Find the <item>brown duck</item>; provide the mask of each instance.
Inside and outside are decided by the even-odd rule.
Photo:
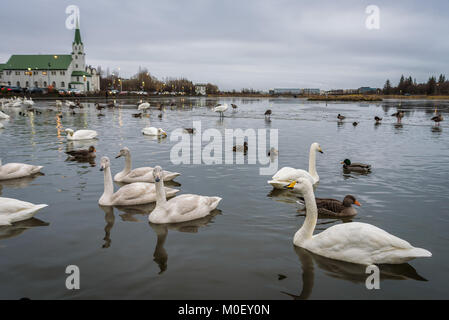
[[[66,154],[73,158],[71,159],[80,160],[90,160],[96,158],[96,150],[94,146],[90,146],[88,150],[79,150],[67,151]]]
[[[440,121],[441,122],[444,120],[442,115],[440,114],[436,116],[431,119],[431,120],[435,122],[435,124],[439,126],[440,125]]]
[[[335,200],[337,199],[316,198],[316,202],[318,210],[318,215],[323,215],[337,217],[352,217],[357,215],[357,210],[351,205],[361,206],[360,202],[357,201],[355,197],[351,195],[347,195],[343,201]],[[303,199],[297,202],[304,205],[304,199],[300,198]]]

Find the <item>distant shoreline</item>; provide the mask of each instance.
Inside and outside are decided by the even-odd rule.
[[[384,100],[449,100],[449,95],[383,95],[327,95],[306,96],[300,95],[273,95],[261,93],[248,94],[238,93],[230,93],[210,94],[205,96],[191,95],[110,95],[106,96],[103,92],[97,94],[93,94],[78,96],[60,96],[56,94],[48,94],[44,95],[40,94],[25,95],[36,100],[74,100],[78,99],[82,100],[95,99],[118,99],[138,99],[161,98],[282,98],[305,99],[309,101],[336,102],[358,102],[380,102]],[[0,94],[0,98],[11,98],[15,96],[23,96],[23,94]]]

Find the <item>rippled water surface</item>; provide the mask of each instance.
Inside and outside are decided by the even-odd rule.
[[[160,119],[158,110],[152,109],[150,118],[135,119],[130,115],[136,111],[135,101],[121,101],[122,107],[103,110],[104,117],[98,117],[92,101],[72,115],[65,107],[62,111],[63,119],[57,120],[53,101],[35,101],[42,114],[29,117],[19,116],[19,109],[5,109],[12,119],[1,121],[6,128],[0,130],[0,155],[4,163],[17,162],[43,165],[45,175],[30,179],[0,183],[0,196],[50,205],[30,220],[0,228],[0,298],[63,299],[79,298],[88,299],[118,298],[157,299],[333,299],[448,298],[449,262],[448,248],[449,142],[449,122],[443,122],[438,129],[430,120],[436,109],[449,121],[449,104],[436,101],[392,101],[369,104],[359,103],[313,103],[298,99],[185,99],[151,100],[153,107],[160,103],[166,107]],[[279,129],[279,165],[308,169],[308,149],[312,142],[319,142],[325,153],[317,155],[317,169],[321,179],[316,196],[340,198],[352,193],[363,205],[354,221],[370,223],[433,253],[433,258],[415,260],[406,265],[382,267],[381,291],[368,291],[365,287],[365,268],[323,258],[293,247],[292,237],[304,220],[293,195],[274,191],[266,182],[270,177],[259,175],[260,165],[174,165],[170,160],[170,150],[177,143],[170,140],[170,134],[175,128],[191,127],[196,120],[201,120],[202,129],[214,128],[224,133],[225,129]],[[103,154],[111,158],[113,174],[123,169],[124,159],[113,159],[124,145],[131,149],[134,167],[161,165],[164,169],[183,173],[176,181],[181,192],[223,197],[215,215],[194,223],[166,226],[149,225],[148,218],[151,206],[132,208],[100,208],[97,203],[103,191],[103,173],[99,171],[98,161]],[[66,149],[90,146],[68,144],[63,133],[64,128],[98,130],[99,138],[94,144],[97,150],[97,164],[66,162]],[[340,163],[344,158],[372,164],[373,172],[369,176],[344,175]],[[81,270],[81,291],[68,291],[65,287],[65,267],[76,264]],[[153,139],[143,136],[140,131],[147,125],[161,127],[169,133],[168,139]],[[238,111],[228,110],[222,122],[211,108],[215,103],[237,103]],[[407,111],[402,126],[397,126],[391,115],[399,107]],[[316,232],[345,221],[320,219]],[[265,109],[273,110],[271,123],[264,120]],[[382,125],[374,126],[374,115],[385,117]],[[342,125],[336,122],[338,112],[348,117]],[[361,122],[354,129],[352,121]]]

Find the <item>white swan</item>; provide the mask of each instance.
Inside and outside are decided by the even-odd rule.
[[[281,189],[289,185],[292,181],[296,181],[300,178],[307,178],[314,185],[319,182],[319,177],[316,170],[316,151],[323,153],[322,149],[318,143],[313,143],[310,148],[309,161],[309,171],[302,170],[289,167],[285,167],[281,169],[273,176],[271,181],[267,181],[271,185],[276,189]]]
[[[214,108],[214,112],[216,112],[220,113],[221,118],[222,117],[224,116],[224,112],[228,109],[228,105],[226,104],[222,105],[219,105]]]
[[[2,166],[2,161],[0,158],[0,181],[5,180],[16,179],[31,176],[38,173],[44,166],[37,166],[19,163],[9,163]]]
[[[209,215],[218,205],[222,198],[218,197],[209,197],[189,194],[185,194],[174,198],[167,201],[163,180],[163,171],[161,167],[157,166],[153,172],[154,178],[156,182],[156,191],[157,195],[156,206],[149,216],[149,222],[156,224],[162,224],[179,223],[199,219]]]
[[[138,110],[141,111],[145,111],[150,108],[150,103],[144,102],[146,103],[142,103],[138,106]]]
[[[131,206],[151,203],[156,201],[156,189],[154,184],[150,183],[133,183],[122,187],[114,193],[114,189],[110,167],[110,161],[108,157],[103,157],[101,160],[101,166],[100,170],[104,172],[104,192],[99,201],[100,206]],[[165,188],[165,191],[170,198],[180,191],[178,189]]]
[[[34,105],[35,104],[31,97],[28,99],[25,98],[23,101],[23,104],[26,106],[30,106],[30,107]]]
[[[10,116],[6,114],[1,111],[0,112],[0,119],[10,119]]]
[[[119,153],[115,159],[125,156],[125,168],[119,173],[114,176],[114,181],[119,182],[127,183],[142,182],[147,182],[154,183],[154,179],[153,172],[154,168],[150,167],[143,167],[132,170],[131,154],[129,149],[126,147],[119,151]],[[181,174],[178,173],[164,171],[163,176],[165,181],[170,181],[174,179]]]
[[[75,132],[71,129],[66,129],[65,131],[67,134],[67,140],[71,141],[84,140],[88,140],[95,139],[98,135],[96,131],[92,130],[79,130]]]
[[[31,203],[8,198],[4,198],[0,197],[0,225],[10,225],[15,222],[26,220],[31,218],[41,209],[48,206],[45,204],[35,205]]]
[[[164,130],[160,128],[151,127],[147,127],[141,130],[144,135],[154,136],[158,136],[165,137],[167,136],[167,134]]]
[[[332,259],[353,263],[366,265],[379,264],[401,264],[419,257],[431,257],[432,255],[429,251],[411,246],[408,242],[390,234],[381,229],[369,224],[355,222],[336,225],[329,228],[316,235],[313,234],[317,221],[317,208],[312,185],[308,179],[300,178],[298,182],[293,182],[288,186],[303,194],[306,205],[306,218],[302,227],[295,235],[293,242],[295,246],[304,248],[316,254]]]

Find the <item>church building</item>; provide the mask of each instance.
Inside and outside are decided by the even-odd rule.
[[[49,54],[27,55],[12,55],[8,61],[4,64],[0,64],[0,84],[25,88],[30,88],[34,87],[43,88],[53,88],[57,90],[64,89],[78,89],[82,92],[94,92],[100,90],[100,78],[96,69],[90,66],[86,66],[84,46],[81,37],[79,22],[76,27],[74,40],[72,44],[72,50],[71,54]]]

